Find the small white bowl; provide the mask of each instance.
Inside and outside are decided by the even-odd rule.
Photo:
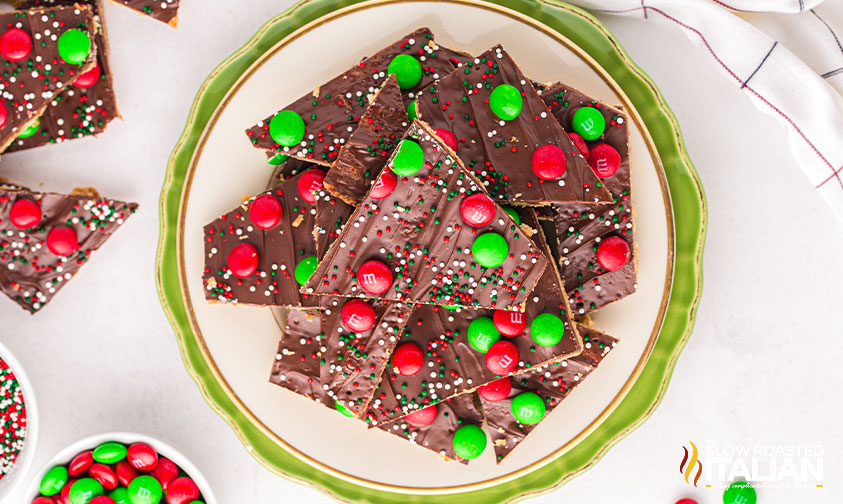
[[[38,436],[38,414],[36,401],[32,386],[25,373],[23,368],[6,346],[0,343],[0,356],[7,364],[14,374],[22,390],[27,416],[27,430],[25,435],[23,447],[14,466],[0,481],[0,502],[12,502],[9,497],[17,492],[27,477],[35,456]]]
[[[90,436],[72,443],[54,456],[50,460],[30,481],[23,496],[21,502],[28,503],[40,495],[40,484],[41,480],[48,470],[57,465],[67,465],[77,454],[88,450],[92,450],[103,443],[111,441],[118,442],[128,445],[138,442],[147,443],[162,456],[171,460],[194,481],[200,491],[204,504],[217,504],[217,501],[208,483],[193,463],[179,450],[167,442],[146,435],[122,432],[113,432]],[[161,503],[165,503],[163,497]]]

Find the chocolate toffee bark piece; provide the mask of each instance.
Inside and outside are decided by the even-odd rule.
[[[540,250],[517,226],[510,216],[484,193],[481,186],[427,127],[415,121],[369,193],[351,217],[337,240],[302,291],[308,293],[377,298],[395,301],[491,308],[507,308],[520,309],[547,265],[547,260]]]
[[[320,376],[322,348],[324,339],[320,327],[321,320],[318,311],[292,309],[288,312],[286,324],[273,364],[269,381],[275,384],[316,401],[329,407],[334,408],[334,402],[321,387]]]
[[[319,296],[323,352],[320,378],[323,391],[354,416],[360,417],[365,410],[379,381],[390,354],[396,343],[411,311],[409,307],[400,303],[372,300],[352,299],[334,296]]]
[[[553,115],[565,130],[607,188],[616,198],[621,197],[628,200],[630,187],[628,118],[621,110],[595,100],[581,92],[562,83],[554,83],[540,90],[541,96]]]
[[[174,28],[177,27],[178,21],[177,17],[179,5],[179,0],[108,0],[112,3],[125,6],[147,16],[159,21],[166,23]]]
[[[557,240],[563,277],[568,281],[569,296],[577,316],[582,316],[635,292],[637,287],[635,247],[633,233],[633,213],[630,197],[630,179],[628,119],[622,111],[595,100],[581,92],[557,82],[542,90],[541,94],[555,116],[581,150],[613,196],[613,203],[598,205],[554,204]]]
[[[486,427],[492,441],[498,464],[580,383],[586,378],[603,359],[619,340],[613,337],[581,325],[577,327],[584,340],[584,351],[578,356],[547,365],[517,376],[502,379],[480,388],[477,392],[487,422]]]
[[[137,204],[105,199],[91,189],[79,189],[72,195],[34,192],[21,188],[0,184],[0,290],[27,311],[35,313],[45,306],[53,297],[88,261],[92,253],[101,247],[137,208]]]
[[[356,205],[363,199],[409,125],[409,120],[402,100],[401,91],[394,75],[390,75],[379,91],[374,96],[370,105],[359,122],[357,127],[342,147],[335,162],[326,175],[324,183],[327,190],[350,205]]]
[[[562,274],[567,281],[569,301],[577,319],[592,311],[619,300],[635,292],[637,288],[637,269],[634,255],[635,247],[632,235],[632,210],[629,201],[620,201],[612,205],[595,207],[568,204],[556,206],[556,230],[560,257],[559,262]]]
[[[367,96],[376,92],[390,74],[395,74],[405,101],[409,105],[419,90],[452,71],[458,63],[470,57],[464,53],[437,45],[430,30],[426,28],[419,28],[305,95],[247,130],[246,134],[256,148],[308,159],[328,166],[335,161],[340,149],[354,130],[369,105]]]
[[[113,89],[111,76],[108,63],[108,48],[105,30],[101,17],[101,7],[98,0],[27,0],[16,4],[17,9],[30,9],[38,7],[71,6],[78,3],[92,6],[95,25],[94,40],[96,48],[96,64],[50,102],[37,124],[24,135],[19,135],[8,148],[7,153],[88,136],[95,136],[103,132],[110,121],[119,116]]]
[[[458,69],[423,91],[418,101],[418,116],[438,131],[443,140],[457,146],[456,151],[465,164],[483,183],[494,199],[538,206],[565,201],[591,203],[610,200],[610,196],[584,158],[577,152],[568,136],[550,113],[542,99],[508,54],[498,45],[464,64]]]
[[[317,303],[315,296],[303,295],[298,290],[312,273],[317,263],[314,236],[316,191],[321,190],[324,171],[312,168],[249,200],[204,227],[206,260],[203,278],[206,299],[212,302],[236,303],[268,306],[315,307]]]
[[[475,446],[464,441],[471,440],[470,431],[483,426],[483,415],[473,394],[456,396],[396,421],[379,425],[380,429],[403,438],[414,444],[421,446],[439,454],[444,459],[450,461],[456,460],[466,465],[469,460],[466,455],[474,458],[484,451],[486,442],[484,433],[482,444]],[[455,448],[459,450],[462,456],[457,455]],[[458,430],[461,434],[457,435]]]
[[[97,30],[91,6],[74,5],[68,7],[38,8],[25,11],[14,11],[0,14],[0,62],[4,67],[3,77],[0,81],[2,96],[0,103],[0,150],[6,149],[19,135],[30,136],[37,131],[38,118],[42,115],[45,109],[61,92],[96,65],[96,47],[93,43],[93,35]]]
[[[348,204],[324,190],[318,193],[316,205],[316,226],[314,232],[316,239],[317,258],[321,261],[338,237],[344,226],[355,209],[355,207]]]

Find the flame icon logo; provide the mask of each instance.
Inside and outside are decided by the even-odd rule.
[[[684,455],[680,465],[680,473],[684,475],[685,482],[689,484],[691,483],[689,479],[696,465],[696,475],[693,480],[693,485],[696,487],[702,473],[702,465],[698,458],[698,450],[694,443],[689,441],[692,448],[689,460],[689,450],[683,445]]]

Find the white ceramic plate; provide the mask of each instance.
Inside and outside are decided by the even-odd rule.
[[[639,121],[631,125],[631,164],[639,264],[638,293],[595,314],[596,327],[622,340],[598,370],[565,400],[502,464],[496,466],[491,449],[467,466],[443,462],[437,454],[343,416],[267,382],[281,334],[270,309],[206,304],[203,293],[203,226],[240,203],[243,197],[264,190],[272,172],[263,152],[253,149],[243,133],[245,128],[347,68],[352,63],[420,26],[430,26],[440,44],[477,53],[501,42],[529,76],[540,81],[561,80],[609,104],[625,104],[625,99],[574,51],[539,30],[496,12],[475,6],[433,2],[384,4],[375,9],[355,10],[312,27],[264,61],[235,92],[210,128],[183,197],[183,258],[187,282],[187,301],[195,316],[197,336],[203,339],[214,364],[250,413],[276,435],[313,460],[360,479],[392,485],[438,487],[470,484],[512,475],[555,452],[589,428],[600,415],[617,404],[647,352],[661,321],[661,309],[666,300],[669,259],[669,228],[665,193]]]

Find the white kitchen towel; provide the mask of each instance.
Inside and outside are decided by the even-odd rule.
[[[789,144],[800,167],[843,221],[843,0],[571,0],[599,16],[613,15],[636,16],[651,23],[668,23],[684,33],[720,67],[725,77],[749,97],[756,107],[782,121],[788,132]]]

